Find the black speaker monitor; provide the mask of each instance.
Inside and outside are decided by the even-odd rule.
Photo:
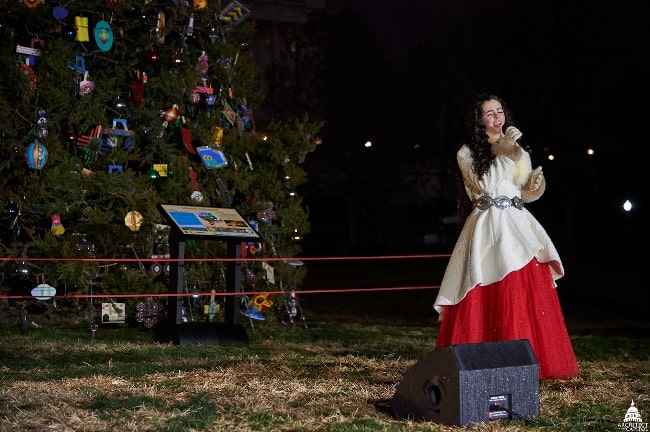
[[[463,426],[516,417],[539,416],[539,365],[528,340],[509,341],[454,345],[432,351],[413,366],[405,373],[390,403],[391,409],[396,418],[435,422],[441,424]]]

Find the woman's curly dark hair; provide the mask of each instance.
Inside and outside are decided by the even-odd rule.
[[[499,96],[489,93],[481,93],[476,96],[471,103],[468,112],[465,124],[465,137],[461,145],[466,144],[469,148],[472,154],[473,161],[472,170],[480,176],[486,174],[495,159],[495,155],[491,151],[491,145],[487,142],[488,138],[485,127],[482,122],[483,112],[482,105],[489,100],[497,100],[501,105],[505,115],[504,129],[514,124],[512,116],[505,103]],[[457,174],[457,201],[459,221],[458,228],[462,228],[467,215],[472,211],[472,204],[465,191],[462,177],[462,173],[458,169]]]

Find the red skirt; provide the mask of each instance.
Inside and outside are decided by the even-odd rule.
[[[548,265],[540,263],[535,259],[521,269],[510,273],[500,281],[490,285],[476,287],[468,293],[466,297],[457,304],[443,307],[436,348],[459,344],[528,339],[539,363],[540,379],[544,380],[570,378],[579,374],[579,367],[569,338],[556,289]]]

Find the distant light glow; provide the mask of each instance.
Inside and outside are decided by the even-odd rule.
[[[626,200],[623,204],[623,208],[626,212],[630,212],[632,209],[632,203],[628,200]]]
[[[365,142],[364,146],[365,148],[369,148],[372,147],[373,143],[372,145],[372,142],[369,140]]]
[[[587,152],[587,155],[592,156],[595,154],[595,150],[592,148],[588,148],[586,152]]]
[[[551,161],[555,160],[555,156],[553,154],[549,154],[548,156],[548,160]]]

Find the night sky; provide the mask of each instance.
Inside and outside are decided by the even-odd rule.
[[[421,157],[415,157],[419,165],[436,158],[453,158],[470,98],[480,91],[488,90],[503,95],[524,135],[524,140],[533,150],[533,164],[543,165],[549,184],[546,195],[533,210],[563,249],[577,254],[589,249],[588,260],[596,247],[619,260],[640,263],[640,258],[630,250],[646,247],[648,144],[646,142],[650,72],[648,57],[650,7],[643,1],[618,2],[548,0],[547,2],[525,2],[516,0],[456,1],[405,0],[397,3],[371,0],[328,0],[329,11],[336,16],[349,14],[359,21],[360,33],[365,25],[394,73],[379,74],[379,66],[364,67],[364,60],[350,69],[348,61],[366,55],[368,50],[359,47],[358,35],[332,35],[338,38],[338,62],[349,68],[340,77],[350,83],[341,91],[339,110],[355,101],[355,110],[329,123],[355,141],[354,145],[337,138],[339,146],[356,145],[359,130],[378,137],[379,149],[395,160],[394,166],[409,158],[399,156],[417,144]],[[621,207],[626,198],[633,202],[633,213],[624,213]],[[587,157],[586,148],[594,148],[595,155]],[[556,161],[547,161],[548,154],[556,155]]]

